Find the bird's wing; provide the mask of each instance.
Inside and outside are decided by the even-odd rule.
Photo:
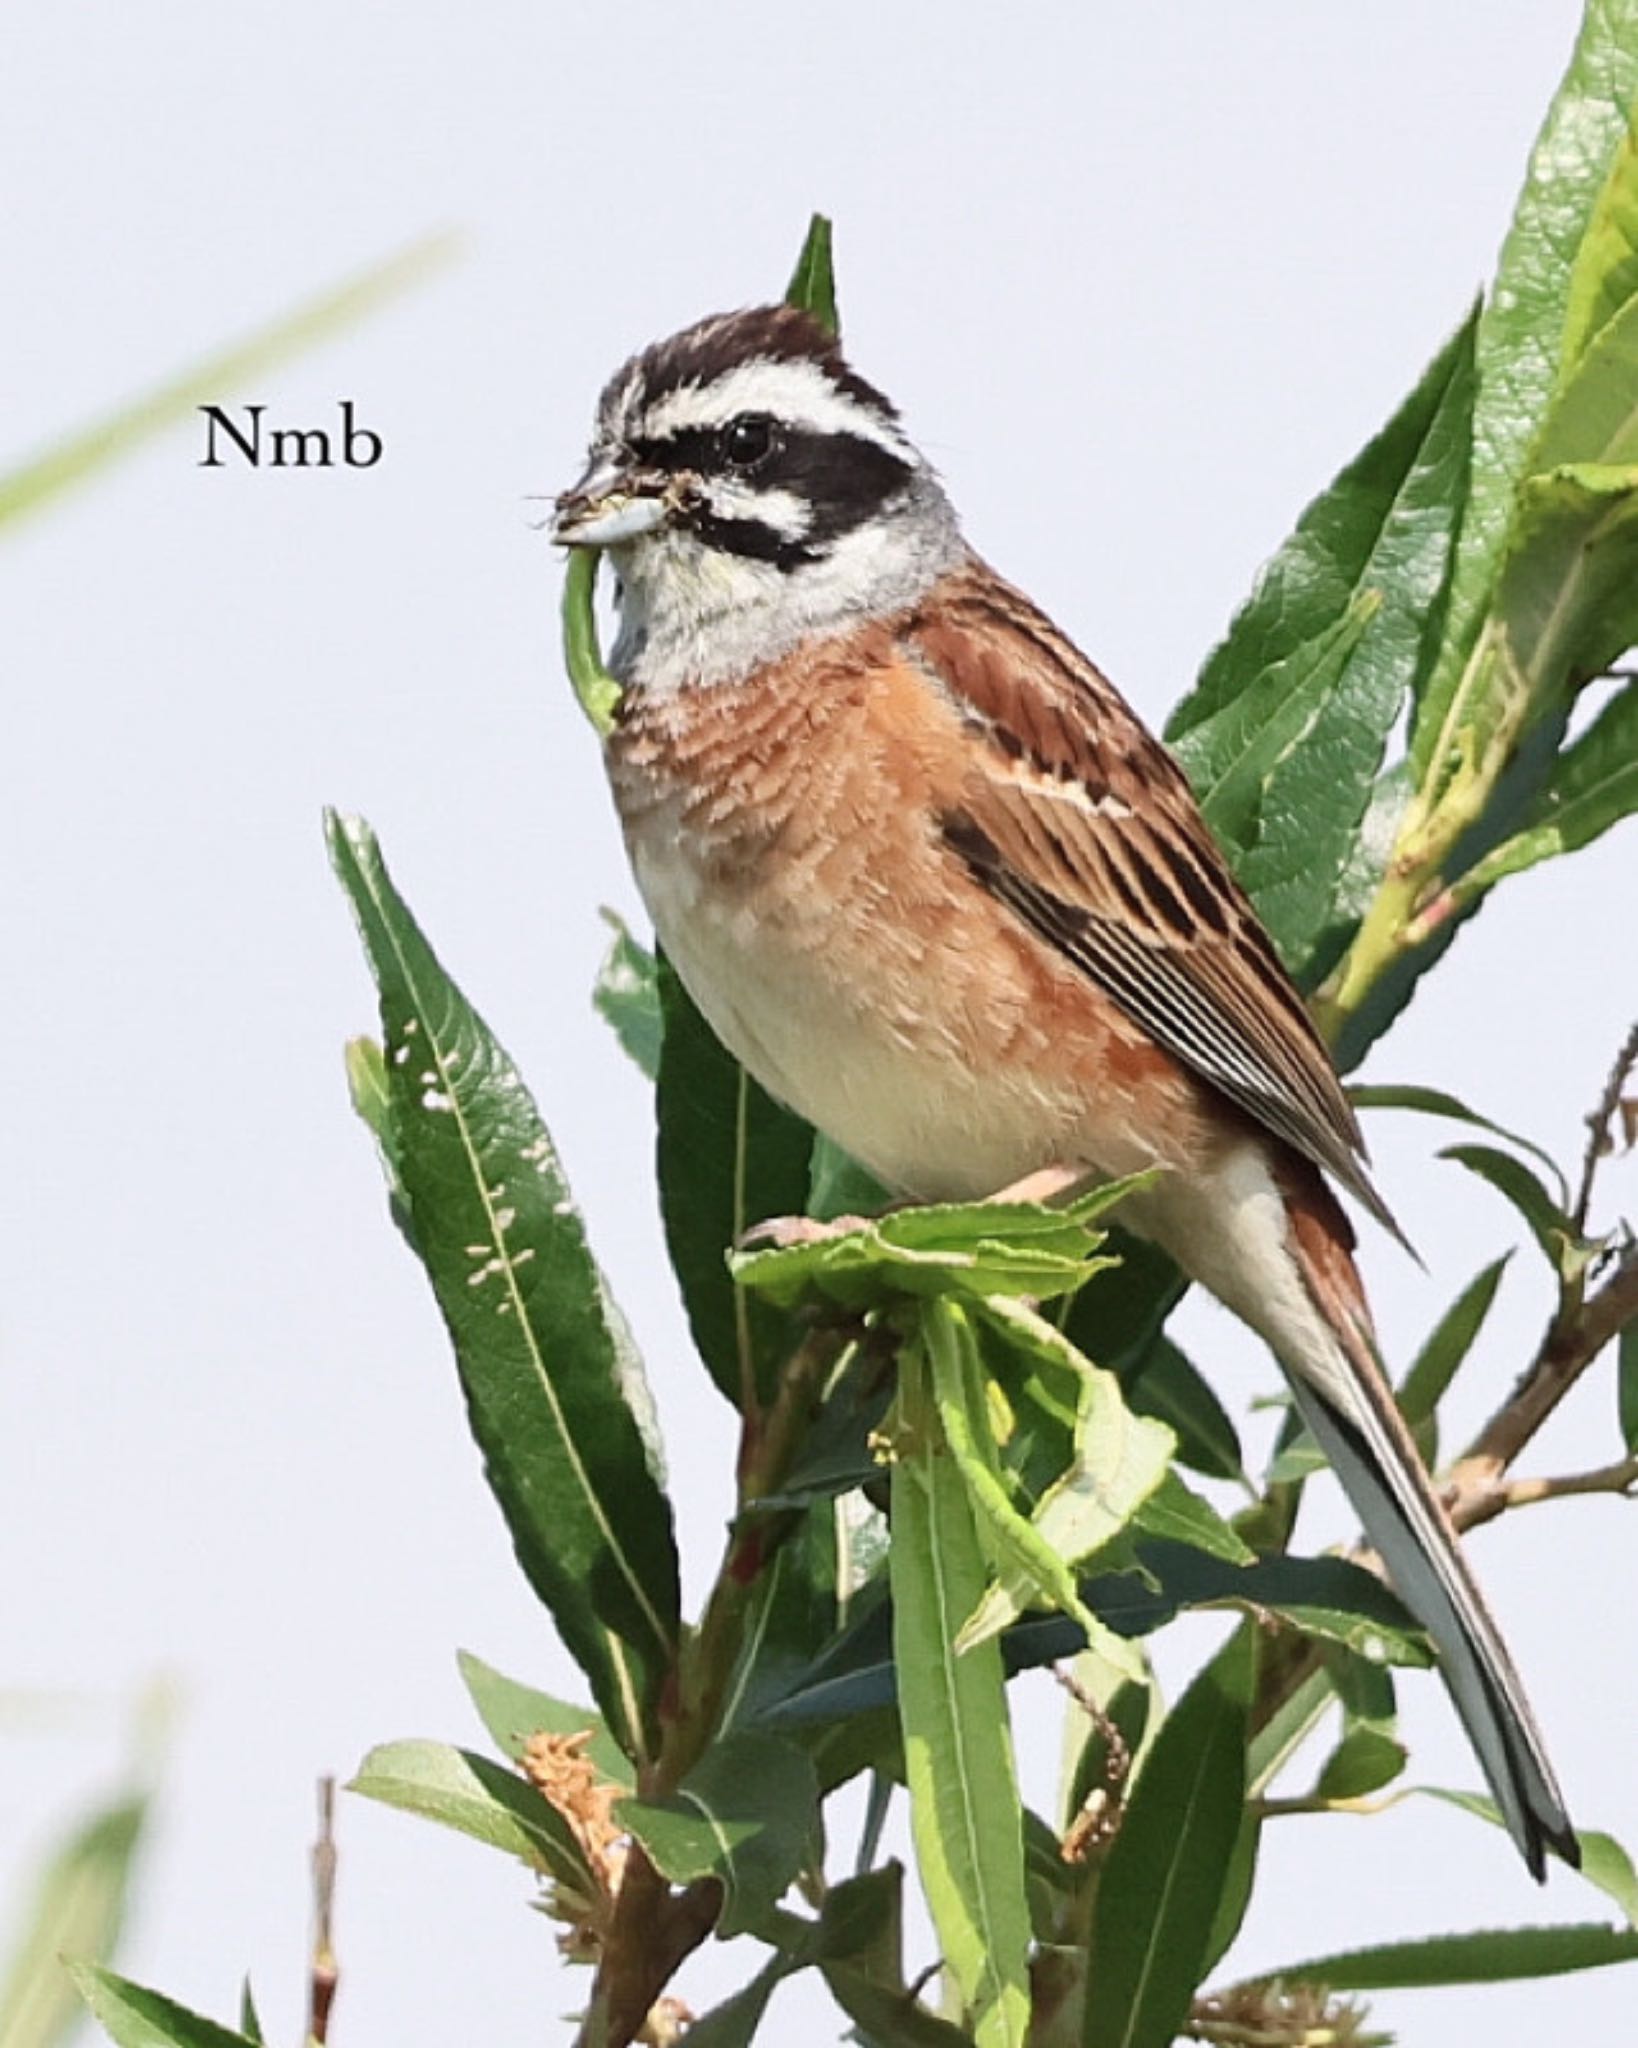
[[[974,739],[965,783],[939,825],[979,883],[1079,967],[1161,1046],[1354,1193],[1396,1235],[1398,1229],[1365,1172],[1359,1127],[1321,1039],[1246,895],[1226,865],[1181,771],[1105,678],[1030,601],[975,563],[971,576],[944,583],[937,604],[909,615],[899,632],[900,649],[955,706]]]

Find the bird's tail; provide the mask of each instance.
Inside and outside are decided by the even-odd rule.
[[[1433,1639],[1448,1687],[1511,1834],[1533,1876],[1543,1879],[1547,1848],[1578,1868],[1580,1847],[1516,1669],[1396,1403],[1379,1358],[1364,1297],[1349,1249],[1352,1234],[1327,1188],[1305,1173],[1300,1184],[1286,1186],[1289,1243],[1309,1298],[1341,1348],[1342,1359],[1284,1356],[1299,1414],[1332,1464],[1396,1590]]]

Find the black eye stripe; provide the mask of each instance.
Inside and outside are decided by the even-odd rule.
[[[751,473],[738,468],[722,447],[720,428],[683,427],[663,436],[631,438],[630,452],[643,466],[738,482],[755,491],[787,491],[808,509],[808,525],[799,543],[754,517],[726,518],[699,506],[683,517],[700,538],[729,552],[793,568],[813,559],[823,548],[873,517],[914,476],[912,465],[867,437],[777,423],[773,446]]]

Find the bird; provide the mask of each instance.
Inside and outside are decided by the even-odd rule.
[[[1539,1882],[1548,1850],[1576,1865],[1577,1837],[1513,1661],[1393,1397],[1334,1181],[1391,1230],[1352,1107],[1303,1001],[1205,822],[1182,770],[1115,688],[1044,612],[970,548],[945,487],[888,398],[854,369],[831,331],[804,309],[772,304],[708,317],[631,355],[601,391],[585,474],[555,501],[554,540],[599,552],[612,570],[618,625],[608,663],[622,690],[604,753],[631,864],[661,947],[715,1035],[756,1080],[906,1199],[955,1202],[1155,1171],[1119,1214],[1266,1340],[1398,1592],[1433,1640],[1443,1675],[1514,1843]]]

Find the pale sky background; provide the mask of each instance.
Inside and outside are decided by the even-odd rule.
[[[226,2020],[248,1967],[274,2041],[299,2033],[313,1778],[400,1734],[482,1742],[453,1668],[458,1645],[558,1692],[580,1684],[516,1570],[465,1429],[444,1335],[424,1280],[388,1226],[372,1151],[345,1106],[341,1041],[374,1023],[372,995],[319,839],[322,803],[364,811],[431,937],[530,1077],[649,1358],[674,1468],[691,1601],[716,1561],[732,1446],[726,1409],[687,1357],[653,1214],[647,1093],[587,1006],[607,902],[638,916],[594,750],[557,662],[558,565],[525,500],[574,478],[597,386],[626,351],[705,312],[778,294],[812,206],[834,214],[848,342],[941,465],[977,543],[1044,602],[1158,724],[1305,501],[1381,421],[1486,276],[1579,12],[1572,0],[1435,8],[1398,4],[626,5],[22,4],[8,9],[0,77],[1,458],[13,460],[433,226],[466,230],[466,259],[408,300],[248,391],[285,423],[322,424],[345,395],[387,444],[376,469],[323,475],[201,471],[191,424],[0,542],[10,739],[3,776],[5,1179],[0,1329],[0,1544],[9,1563],[1,1687],[65,1695],[61,1717],[0,1723],[0,1879],[15,1909],[26,1856],[118,1774],[124,1705],[157,1673],[184,1696],[124,1967]],[[1568,1155],[1634,1004],[1631,832],[1504,888],[1367,1071],[1454,1088]],[[341,1808],[341,2045],[555,2042],[587,1981],[562,1970],[517,1866],[426,1824],[350,1799]],[[1582,1821],[1638,1841],[1634,1510],[1594,1499],[1512,1518],[1474,1543]],[[1280,1823],[1231,1972],[1393,1935],[1613,1914],[1564,1871],[1538,1895],[1500,1834],[1427,1803],[1382,1820]],[[1430,1261],[1424,1276],[1373,1231],[1364,1252],[1390,1356],[1403,1361],[1463,1281],[1521,1233],[1502,1202],[1432,1155],[1451,1134],[1416,1120],[1372,1121],[1381,1185]],[[1625,2038],[1635,1992],[1631,1967],[1537,1986],[1383,1996],[1376,2012],[1408,2044]],[[1534,1348],[1548,1297],[1533,1251],[1521,1251],[1455,1413],[1476,1422]],[[1538,1472],[1604,1462],[1616,1452],[1609,1359],[1529,1459]],[[1478,1782],[1439,1686],[1410,1678],[1401,1690],[1420,1780]],[[1195,1305],[1181,1333],[1238,1411],[1273,1372],[1222,1314]],[[1027,1783],[1047,1803],[1058,1712],[1040,1684],[1018,1703]],[[815,1979],[784,1994],[768,2039],[820,2044],[843,2031]],[[703,2005],[755,1965],[750,1943],[712,1950],[688,1980]],[[1207,1640],[1199,1629],[1167,1651],[1174,1684]],[[1633,1207],[1630,1163],[1606,1187]]]

